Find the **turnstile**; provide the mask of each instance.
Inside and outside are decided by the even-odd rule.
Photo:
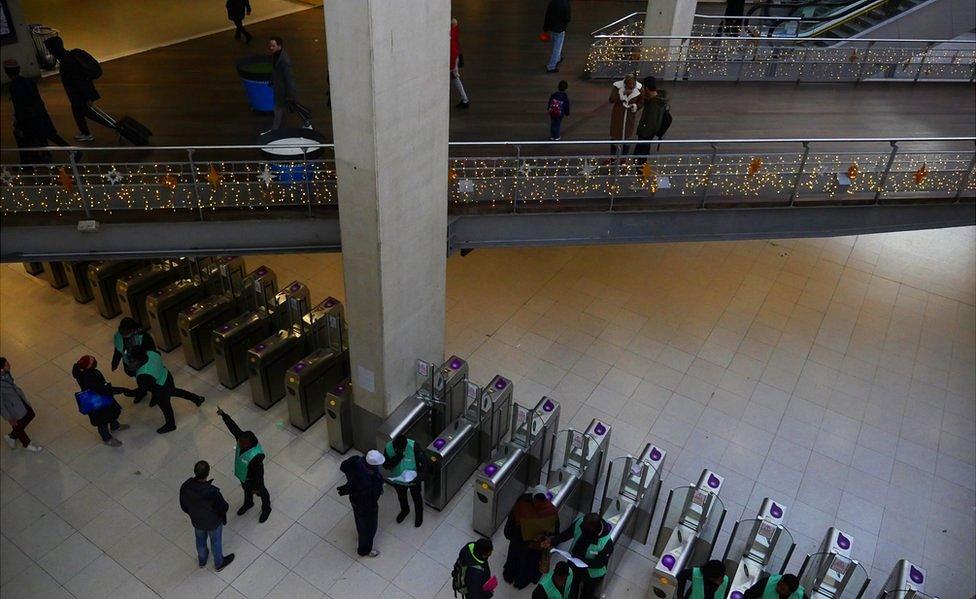
[[[671,599],[678,595],[677,575],[687,567],[707,561],[718,537],[726,512],[719,495],[724,479],[711,471],[704,469],[696,485],[680,487],[671,490],[662,519],[653,554],[659,558],[652,575],[648,598]]]
[[[248,368],[251,393],[254,404],[264,409],[269,409],[285,395],[285,374],[288,368],[297,362],[308,352],[307,341],[308,324],[304,317],[309,311],[309,289],[302,283],[295,281],[277,295],[286,294],[287,298],[283,305],[279,302],[277,310],[284,310],[287,314],[288,323],[248,350]]]
[[[53,289],[62,289],[68,285],[68,281],[63,262],[43,262],[44,269],[42,276],[49,284]]]
[[[647,543],[661,487],[661,480],[666,452],[648,443],[639,457],[624,456],[613,459],[609,462],[599,512],[604,521],[611,525],[611,539],[616,547],[625,537],[642,544]],[[619,550],[612,553],[608,566],[610,572],[614,572],[622,557],[628,552]]]
[[[431,435],[446,428],[449,424],[462,415],[465,405],[465,399],[467,391],[468,365],[466,361],[453,355],[433,372],[430,389],[422,389],[428,392],[426,396],[430,398],[431,405],[430,420],[430,427]]]
[[[556,450],[551,461],[546,483],[550,500],[559,511],[559,522],[571,522],[581,513],[591,513],[596,495],[596,487],[600,477],[609,444],[611,429],[610,425],[594,418],[584,433],[573,429],[562,430],[557,434],[554,446]]]
[[[88,271],[89,262],[64,262],[64,267],[69,287],[76,302],[83,304],[92,301],[93,297],[93,291],[89,279],[87,275]]]
[[[884,585],[877,599],[937,599],[932,595],[925,593],[926,570],[919,566],[905,559],[900,559],[896,564]]]
[[[489,428],[491,421],[491,401],[489,396],[485,396],[475,383],[467,382],[466,407],[462,415],[436,436],[426,449],[430,464],[430,472],[424,487],[425,502],[436,510],[443,510],[449,502],[468,479],[480,462],[479,458],[481,437],[480,430],[483,423]],[[488,436],[490,441],[490,430]]]
[[[785,507],[780,503],[767,497],[762,502],[758,515],[755,519],[745,519],[737,521],[733,529],[722,559],[728,573],[733,573],[727,592],[727,598],[741,598],[748,589],[753,586],[763,575],[784,574],[795,547],[792,535],[784,526]]]
[[[798,575],[801,585],[811,599],[859,599],[864,594],[870,581],[866,570],[857,560],[852,559],[853,545],[853,537],[832,526],[827,532],[817,553],[808,555],[805,559]]]
[[[512,381],[500,375],[495,375],[484,389],[480,390],[481,397],[479,402],[482,406],[482,418],[487,418],[486,409],[490,410],[490,422],[482,422],[480,426],[479,455],[478,463],[486,462],[508,433],[511,419],[511,409],[514,389]]]
[[[532,410],[513,403],[511,431],[511,439],[500,444],[498,450],[487,463],[481,465],[476,472],[474,482],[472,526],[475,531],[490,538],[511,510],[515,502],[527,487],[538,485],[551,455],[560,413],[560,405],[554,400],[544,396]]]
[[[117,286],[118,302],[123,314],[134,319],[143,327],[150,328],[148,314],[146,310],[146,297],[154,291],[165,286],[179,278],[183,271],[183,267],[174,261],[164,261],[160,263],[147,265],[118,279]],[[154,337],[158,331],[152,330]]]
[[[342,304],[337,299],[329,297],[314,308],[305,318],[309,338],[307,342],[316,349],[311,353],[289,367],[285,375],[285,384],[290,422],[294,426],[304,431],[325,414],[325,394],[350,376],[349,354],[344,332],[344,317]]]
[[[140,268],[145,263],[141,261],[99,261],[88,264],[87,274],[90,286],[100,315],[106,319],[111,319],[120,314],[121,310],[117,292],[117,284],[120,278]]]
[[[352,387],[350,379],[346,379],[330,390],[325,399],[326,407],[326,428],[330,447],[342,454],[346,453],[353,445],[352,404]]]
[[[277,279],[269,269],[270,277],[256,280],[252,286],[246,288],[241,300],[248,304],[248,311],[216,327],[212,334],[212,341],[219,382],[228,389],[233,389],[248,379],[248,350],[267,336],[274,329],[278,329],[285,318],[284,298],[288,295],[277,290]],[[279,310],[279,299],[282,306]]]
[[[24,268],[28,275],[36,276],[41,275],[44,271],[43,262],[22,262]]]

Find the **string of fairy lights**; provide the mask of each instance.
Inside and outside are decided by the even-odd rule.
[[[672,199],[710,197],[714,202],[745,200],[830,200],[859,199],[867,195],[886,198],[913,197],[951,198],[961,194],[976,195],[975,151],[908,151],[844,152],[790,152],[748,154],[651,152],[643,165],[632,155],[616,161],[609,155],[471,158],[451,158],[448,170],[449,201],[456,206],[468,205],[494,208],[553,205],[562,201],[622,198]],[[0,198],[4,215],[26,212],[69,213],[87,209],[91,211],[212,211],[220,209],[270,210],[277,207],[330,205],[336,202],[336,177],[333,161],[258,163],[243,161],[196,163],[161,163],[79,164],[77,179],[68,165],[5,165],[0,168]]]

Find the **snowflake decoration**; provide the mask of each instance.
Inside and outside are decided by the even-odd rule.
[[[115,185],[119,184],[122,180],[122,175],[117,169],[113,168],[103,176],[110,185]]]
[[[531,175],[529,165],[523,163],[519,168],[517,172],[519,176],[527,178]]]
[[[270,170],[269,165],[265,165],[263,170],[259,173],[259,177],[261,181],[265,188],[269,188],[274,181],[274,174]]]
[[[587,159],[583,164],[580,169],[580,173],[585,176],[589,176],[596,170],[596,166],[592,165]]]
[[[12,186],[14,178],[12,174],[8,168],[4,167],[0,172],[0,183],[4,186]]]

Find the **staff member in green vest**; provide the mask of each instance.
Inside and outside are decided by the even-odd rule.
[[[574,575],[579,578],[580,599],[592,599],[608,571],[607,566],[615,545],[610,537],[611,526],[596,513],[590,513],[585,516],[577,517],[572,524],[552,539],[552,545],[555,546],[572,539],[570,555],[587,563],[588,568],[584,569],[574,567]]]
[[[205,401],[204,397],[176,387],[173,377],[165,366],[159,353],[155,351],[147,351],[141,347],[134,347],[129,353],[136,367],[135,377],[138,385],[136,389],[126,392],[127,396],[138,397],[151,392],[153,396],[150,402],[150,406],[158,404],[164,416],[165,422],[161,428],[157,429],[157,433],[162,434],[176,430],[175,419],[171,403],[171,397],[179,397],[187,400],[199,407]]]
[[[424,477],[426,460],[422,454],[422,450],[414,441],[401,434],[386,444],[384,448],[385,468],[390,471],[389,478],[398,498],[400,511],[396,518],[396,523],[402,523],[410,513],[410,509],[407,497],[408,488],[413,501],[415,513],[415,527],[421,527],[423,520],[423,503],[422,482]],[[392,480],[402,476],[409,471],[416,473],[412,482],[404,482]]]
[[[573,573],[567,562],[563,561],[556,564],[549,573],[542,576],[532,595],[531,599],[569,599],[575,596],[573,587],[574,581]]]
[[[807,596],[804,589],[799,583],[799,579],[794,574],[785,574],[783,575],[774,575],[766,577],[762,577],[751,587],[744,594],[744,599],[805,599]]]
[[[217,412],[236,441],[234,468],[235,477],[241,482],[244,494],[244,503],[237,513],[240,517],[254,505],[253,495],[257,494],[261,498],[262,506],[259,518],[260,523],[266,522],[272,510],[270,496],[263,479],[264,471],[263,464],[266,455],[255,434],[251,431],[242,431],[229,415],[218,407]]]
[[[723,563],[719,560],[711,560],[700,568],[683,569],[678,575],[677,579],[679,591],[685,588],[686,584],[690,582],[691,586],[690,590],[682,595],[687,598],[696,599],[725,599],[730,580],[726,574]]]
[[[121,362],[124,371],[128,376],[135,377],[137,365],[132,361],[131,352],[135,347],[140,347],[148,351],[156,351],[157,347],[151,335],[136,321],[130,317],[125,317],[120,322],[118,329],[113,338],[114,351],[111,363],[111,370],[115,371]],[[145,396],[141,395],[134,398],[134,403],[139,403]]]

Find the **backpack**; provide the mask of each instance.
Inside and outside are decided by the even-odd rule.
[[[75,49],[70,52],[73,58],[77,61],[85,75],[88,79],[93,80],[100,78],[103,72],[99,62],[87,52],[81,49]]]
[[[551,118],[561,118],[563,115],[563,101],[556,98],[552,98],[549,103],[548,112]]]
[[[669,107],[666,107],[663,115],[661,124],[657,134],[658,139],[662,139],[673,122],[673,118],[669,110]]]
[[[467,594],[467,588],[465,584],[466,571],[466,567],[462,565],[460,557],[455,562],[451,573],[452,581],[452,589],[454,593],[454,597],[457,597],[460,592],[462,596]]]

